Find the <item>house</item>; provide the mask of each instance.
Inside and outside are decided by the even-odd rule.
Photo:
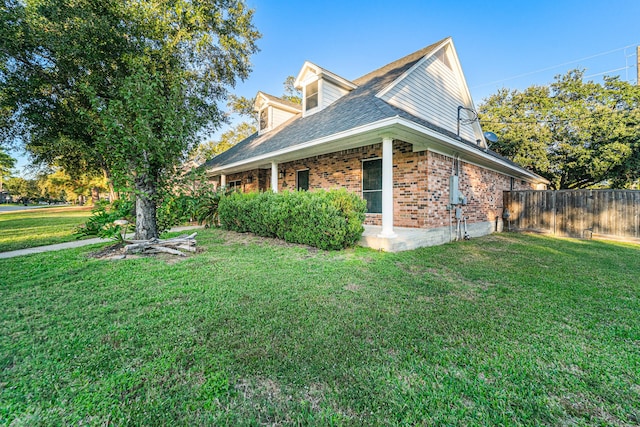
[[[546,180],[490,150],[482,130],[451,38],[446,38],[352,81],[310,62],[305,62],[294,83],[302,92],[302,106],[261,92],[256,96],[255,109],[259,119],[259,131],[205,164],[208,175],[214,184],[253,191],[307,190],[342,187],[362,195],[367,202],[366,229],[361,243],[366,246],[393,251],[443,243],[462,237],[466,223],[468,236],[480,236],[502,229],[503,191],[515,189],[543,189],[548,184]]]

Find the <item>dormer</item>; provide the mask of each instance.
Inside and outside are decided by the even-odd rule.
[[[263,134],[279,126],[298,114],[301,114],[301,106],[293,102],[270,95],[262,92],[258,92],[254,105],[254,110],[257,114],[258,118],[258,133]]]
[[[355,84],[306,60],[294,83],[295,88],[302,90],[302,109],[303,117],[311,115],[327,107],[337,100],[351,91],[357,88]]]

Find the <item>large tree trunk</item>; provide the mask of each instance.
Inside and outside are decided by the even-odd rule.
[[[158,232],[156,218],[156,204],[155,199],[156,191],[155,184],[150,182],[151,180],[144,176],[140,176],[135,179],[136,195],[136,230],[134,239],[139,240],[148,240],[159,237]]]

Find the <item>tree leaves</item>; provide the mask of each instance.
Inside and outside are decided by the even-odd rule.
[[[640,112],[640,88],[623,81],[616,77],[606,77],[602,84],[583,81],[583,71],[573,69],[547,86],[532,86],[521,92],[502,89],[488,99],[479,109],[483,129],[495,132],[500,140],[491,148],[550,180],[553,187],[559,189],[585,188],[600,186],[616,188],[637,186],[640,173]]]
[[[131,2],[112,2],[104,0],[28,0],[24,2],[6,1],[0,13],[3,24],[0,30],[0,126],[6,134],[20,138],[37,162],[60,165],[72,174],[104,169],[121,187],[138,185],[138,197],[153,197],[165,183],[165,177],[197,142],[197,135],[217,129],[223,118],[217,104],[226,94],[226,88],[247,77],[251,69],[249,57],[258,50],[255,43],[259,35],[252,23],[253,12],[240,0],[216,0],[205,2],[150,0]]]

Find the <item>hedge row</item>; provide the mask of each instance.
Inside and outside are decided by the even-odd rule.
[[[342,189],[338,190],[299,191],[276,193],[269,192],[255,193],[233,193],[221,199],[218,209],[220,223],[224,228],[239,232],[251,232],[261,236],[279,238],[292,243],[305,244],[323,249],[340,249],[354,245],[362,235],[365,216],[366,202],[357,195]]]

